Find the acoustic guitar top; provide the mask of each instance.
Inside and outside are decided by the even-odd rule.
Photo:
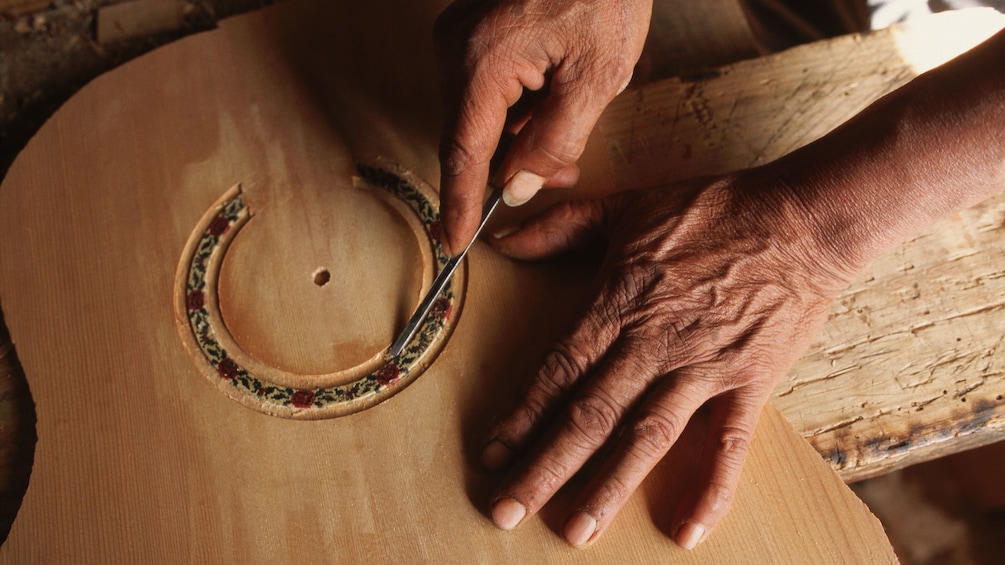
[[[464,269],[441,296],[415,342],[395,359],[385,352],[442,264],[436,198],[439,93],[429,38],[433,20],[444,3],[403,2],[290,2],[223,22],[220,29],[177,42],[100,77],[70,100],[24,149],[0,189],[0,300],[36,403],[38,440],[29,490],[0,557],[2,562],[189,562],[546,563],[705,562],[879,563],[896,561],[879,522],[770,406],[762,418],[732,511],[709,539],[693,552],[682,551],[669,539],[669,519],[693,472],[704,432],[700,416],[631,500],[604,538],[587,550],[568,548],[559,535],[570,497],[565,490],[538,516],[511,533],[496,529],[484,513],[497,478],[479,469],[477,455],[492,418],[509,405],[549,344],[584,307],[594,266],[583,260],[536,265],[514,263],[477,242]],[[584,162],[584,191],[602,191],[610,173],[606,147],[597,139]]]

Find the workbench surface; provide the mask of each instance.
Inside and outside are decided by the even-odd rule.
[[[776,390],[772,402],[846,481],[852,481],[1005,438],[1005,356],[1001,350],[1005,334],[1005,194],[953,216],[877,260],[866,274],[841,294],[819,339]],[[727,171],[767,162],[824,134],[879,96],[910,80],[925,66],[910,55],[925,31],[886,30],[866,36],[851,36],[818,42],[771,56],[722,67],[697,77],[666,79],[629,91],[615,101],[600,124],[600,133],[615,146],[615,182],[620,185],[655,184],[689,176]],[[5,328],[0,328],[0,479],[5,492],[21,490],[30,464],[33,424],[29,393]],[[821,113],[819,99],[833,100]],[[785,151],[764,152],[768,143]],[[809,100],[817,110],[808,114]]]

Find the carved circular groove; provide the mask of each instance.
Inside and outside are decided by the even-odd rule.
[[[462,306],[466,275],[465,265],[461,265],[441,293],[413,341],[396,357],[391,358],[386,349],[370,360],[355,367],[323,375],[298,375],[265,365],[243,350],[230,333],[220,313],[217,284],[221,265],[229,245],[252,216],[238,185],[227,191],[205,214],[191,235],[178,267],[175,308],[180,336],[195,364],[216,387],[233,399],[249,407],[274,416],[301,419],[318,419],[347,415],[375,405],[400,391],[417,378],[432,362],[445,345]],[[404,204],[414,215],[432,250],[434,272],[426,280],[432,280],[448,260],[439,242],[440,226],[437,198],[431,188],[406,172],[384,165],[359,164],[357,168],[361,182]],[[312,276],[316,285],[322,286],[330,281],[331,273],[321,267]]]

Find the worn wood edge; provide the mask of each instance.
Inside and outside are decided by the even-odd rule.
[[[880,536],[886,541],[885,553],[881,555],[872,554],[868,555],[868,563],[900,563],[898,558],[880,520],[862,499],[857,496],[842,499],[840,503],[846,506],[848,516],[853,516],[859,521],[855,528],[858,539],[847,539],[847,547],[864,548],[874,541],[864,537],[870,534]],[[793,454],[793,457],[817,458],[819,454],[808,442],[799,440],[797,436],[778,435],[770,437],[755,433],[755,441],[768,441],[786,444],[779,451]],[[828,493],[839,492],[848,488],[843,479],[836,473],[818,475],[815,479],[821,483],[819,491]],[[772,420],[784,426],[792,426],[787,418],[770,401],[759,416],[763,420]],[[863,556],[833,555],[819,555],[819,563],[846,563],[855,562]],[[779,460],[777,472],[784,473],[789,471],[785,462]],[[838,502],[828,496],[827,504],[837,506]]]

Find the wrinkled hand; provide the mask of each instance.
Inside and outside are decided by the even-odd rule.
[[[569,186],[579,178],[576,163],[602,110],[629,83],[648,31],[652,0],[458,0],[447,8],[435,24],[434,37],[441,68],[446,119],[441,147],[441,209],[447,247],[455,253],[466,246],[475,233],[489,176],[490,163],[504,130],[516,136],[492,180],[504,187],[504,201],[512,207],[527,201],[543,186]]]
[[[602,235],[608,241],[597,297],[570,333],[556,343],[514,410],[495,426],[481,458],[488,468],[501,468],[523,454],[497,492],[490,511],[497,526],[508,530],[538,511],[612,437],[618,438],[579,496],[563,532],[568,542],[577,546],[593,542],[603,533],[627,499],[676,441],[697,409],[707,403],[711,420],[696,481],[677,510],[671,527],[677,544],[690,549],[709,534],[729,508],[758,417],[774,386],[808,345],[825,318],[832,298],[852,276],[827,259],[798,203],[786,190],[744,174],[664,190],[628,193],[603,200],[563,204],[526,223],[520,230],[493,243],[499,250],[515,258],[534,259],[552,256]]]

